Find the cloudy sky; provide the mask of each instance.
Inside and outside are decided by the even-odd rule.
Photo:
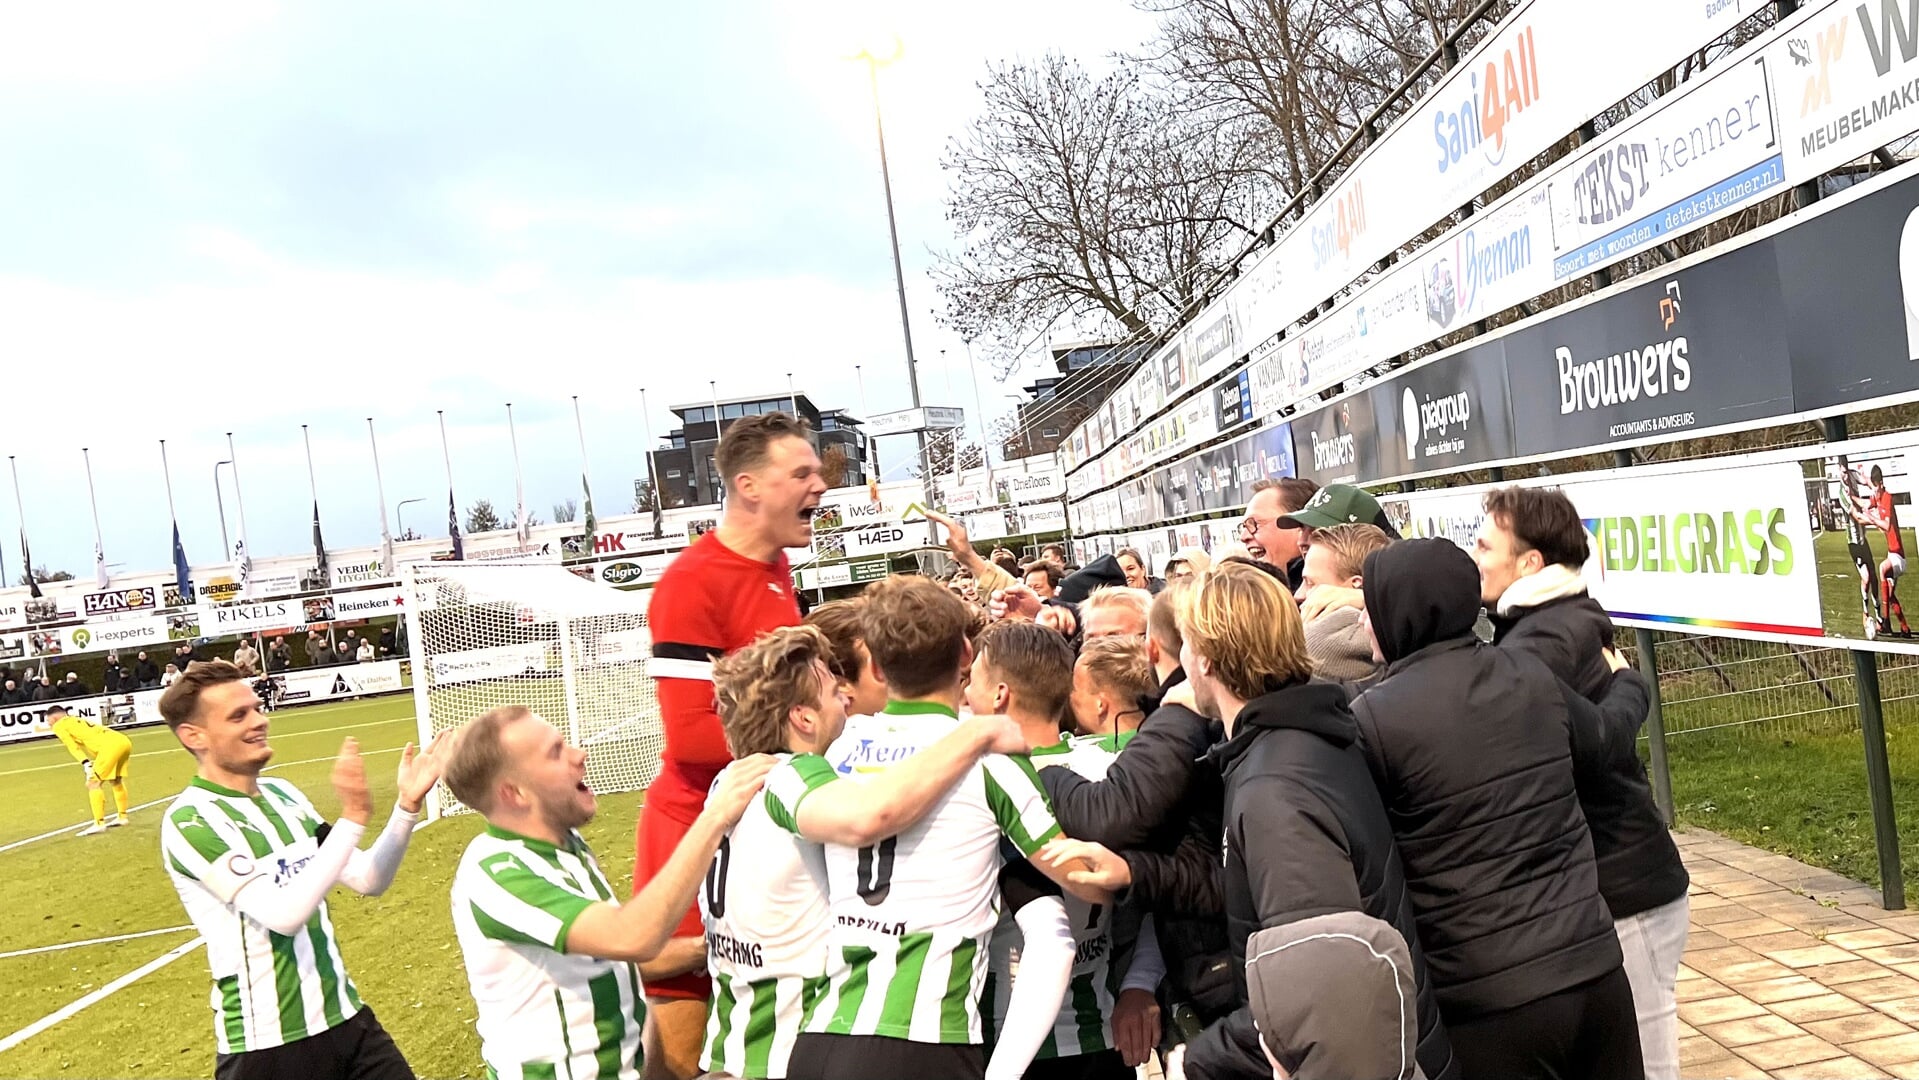
[[[787,373],[821,405],[862,409],[853,365],[864,371],[865,408],[879,413],[908,403],[865,65],[844,59],[877,34],[898,32],[906,51],[880,74],[922,389],[929,402],[975,407],[961,341],[935,324],[930,249],[949,245],[938,152],[974,111],[986,62],[1058,49],[1091,62],[1147,39],[1152,23],[1122,0],[981,1],[959,9],[936,5],[374,3],[284,4],[199,0],[183,4],[18,4],[0,14],[0,334],[11,423],[2,450],[16,456],[36,561],[85,575],[93,546],[80,448],[90,447],[108,561],[133,569],[165,566],[168,531],[158,440],[167,439],[180,525],[192,560],[214,562],[221,543],[211,475],[234,433],[253,549],[266,555],[307,545],[310,515],[300,425],[310,424],[328,546],[374,543],[378,516],[365,418],[378,424],[387,503],[423,496],[406,520],[443,532],[445,489],[434,410],[445,409],[459,499],[514,500],[503,404],[514,402],[529,503],[540,515],[579,488],[571,396],[579,394],[600,513],[626,510],[643,458],[645,419],[664,434],[671,406],[708,397],[784,391]],[[1018,380],[984,386],[989,415],[1007,411],[1033,366]],[[15,530],[12,500],[0,499],[0,536]],[[20,573],[17,543],[5,541],[9,578]]]

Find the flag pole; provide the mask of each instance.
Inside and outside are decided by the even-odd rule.
[[[25,565],[24,577],[30,589],[30,595],[37,598],[42,595],[35,577],[25,525],[23,505],[17,471],[17,461],[14,455],[9,455],[9,463],[16,500],[16,511],[20,526],[20,535]]]
[[[458,529],[457,503],[455,499],[448,444],[443,410],[436,410],[442,439],[443,459],[449,490],[449,536],[453,549],[455,561],[463,559],[463,548]]]
[[[89,498],[95,535],[95,571],[97,588],[104,590],[109,587],[110,581],[106,568],[93,476],[91,469],[89,448],[83,446],[82,450],[89,491]]]
[[[311,451],[309,425],[302,424],[303,441],[309,477],[310,494],[317,509],[317,486]]]
[[[233,473],[240,526],[242,536],[238,561],[241,567],[242,587],[243,595],[250,599],[252,592],[251,567],[251,552],[238,467],[232,432],[226,433],[229,444],[229,458]]]
[[[166,447],[166,440],[160,438],[159,442],[162,458],[164,484],[169,506],[169,516],[173,534],[173,557],[176,574],[176,589],[182,604],[190,604],[192,600],[189,577],[190,572],[179,533],[170,476],[170,467]]]
[[[590,468],[584,435],[584,430],[578,395],[573,395],[572,400],[576,422],[576,430],[582,462],[582,480],[584,504],[583,509],[583,524],[590,544],[597,546],[597,523],[592,504],[589,477]]]
[[[392,564],[392,539],[389,529],[384,498],[383,479],[380,466],[373,417],[368,417],[369,436],[372,452],[376,483],[376,494],[379,504],[379,514],[383,561],[382,572],[388,576],[393,576],[397,570]]]
[[[524,548],[530,541],[530,532],[527,523],[528,517],[524,500],[523,477],[512,405],[509,401],[506,406],[510,440],[514,464],[516,492],[515,522],[516,542]]]
[[[317,497],[317,484],[311,451],[309,425],[301,424],[309,475],[309,482],[313,505],[313,535],[316,564],[315,568],[321,588],[331,588],[330,565],[323,541]]]
[[[660,539],[662,532],[663,495],[660,489],[654,457],[655,448],[646,401],[646,391],[643,386],[639,391],[641,402],[644,431],[647,472],[652,493],[653,511],[653,539]]]

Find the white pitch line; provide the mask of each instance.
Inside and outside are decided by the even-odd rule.
[[[277,737],[286,739],[351,730],[372,726],[383,726],[395,723],[415,721],[414,717],[403,717],[390,720],[369,722],[303,731],[290,731],[282,733]],[[4,777],[62,769],[71,769],[71,761],[54,764],[0,772],[0,777]],[[183,752],[177,748],[146,751],[129,755],[130,759],[151,756],[173,755]]]
[[[329,755],[298,761],[274,764],[267,767],[263,772],[268,772],[302,765],[336,760],[337,755]],[[361,751],[362,758],[389,753],[398,753],[406,748],[403,746],[370,751]]]
[[[0,960],[102,944],[177,933],[194,929],[194,925],[189,924],[179,926],[104,937],[0,953]]]
[[[0,1040],[0,1053],[4,1053],[137,981],[173,962],[204,943],[202,938],[196,937],[135,970],[124,975],[6,1037]]]

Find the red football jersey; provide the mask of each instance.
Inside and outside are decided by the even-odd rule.
[[[1881,490],[1872,497],[1872,506],[1880,520],[1881,525],[1887,537],[1887,549],[1889,554],[1903,555],[1903,547],[1893,497],[1889,491]]]
[[[713,780],[731,759],[717,712],[711,676],[711,661],[749,644],[765,631],[801,623],[785,553],[770,564],[747,558],[723,546],[716,532],[708,532],[676,557],[653,590],[647,614],[652,644],[651,674],[655,679],[665,732],[661,772],[647,792],[647,807],[689,824],[698,816]]]

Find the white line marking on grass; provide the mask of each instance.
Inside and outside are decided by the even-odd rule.
[[[323,762],[330,762],[336,760],[337,755],[329,755],[298,761],[272,764],[262,771],[269,772],[281,769],[308,764]],[[389,753],[400,753],[405,747],[395,747],[370,751],[361,751],[362,758]]]
[[[303,731],[288,731],[280,733],[279,738],[286,739],[310,735],[324,734],[373,726],[383,726],[404,721],[411,723],[416,723],[414,716],[389,720],[369,722]],[[72,761],[0,772],[0,777],[71,768]],[[140,752],[129,755],[130,759],[152,756],[171,755],[184,752],[176,748]]]
[[[204,943],[202,938],[196,937],[135,970],[124,975],[6,1037],[0,1040],[0,1053],[5,1053],[31,1038],[62,1022],[129,985],[166,966]]]
[[[104,937],[0,953],[0,960],[29,955],[39,954],[95,945],[177,933],[195,929],[191,924],[179,926]]]

